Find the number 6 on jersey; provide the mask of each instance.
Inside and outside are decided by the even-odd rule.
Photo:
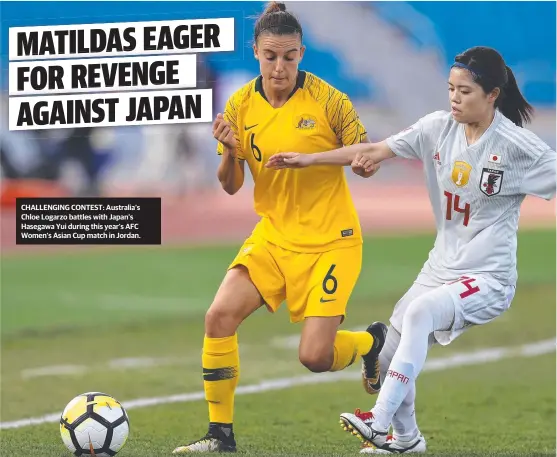
[[[258,147],[254,142],[255,134],[256,133],[252,133],[250,137],[250,145],[255,159],[259,162],[261,162],[262,158],[261,150]]]

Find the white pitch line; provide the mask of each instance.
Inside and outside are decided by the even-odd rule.
[[[74,375],[80,375],[85,373],[89,369],[85,366],[79,365],[56,365],[52,366],[49,366],[34,368],[25,369],[21,371],[21,375],[23,379],[27,379],[32,378],[46,376]]]
[[[39,377],[47,377],[74,376],[83,375],[88,372],[96,370],[112,371],[121,370],[131,370],[162,366],[171,366],[199,364],[199,356],[195,357],[135,357],[112,359],[105,364],[101,364],[94,366],[72,365],[58,365],[33,368],[28,368],[21,371],[21,377],[27,380]]]
[[[520,346],[491,348],[463,353],[457,353],[447,357],[431,359],[425,363],[424,371],[438,371],[456,367],[493,362],[512,357],[532,357],[550,353],[555,351],[557,342],[554,338]],[[294,377],[273,379],[250,385],[237,387],[236,395],[242,395],[287,389],[296,386],[329,383],[338,381],[359,379],[361,373],[353,371],[316,374]],[[144,398],[121,402],[126,409],[141,408],[166,404],[199,401],[204,399],[204,391],[160,397]],[[27,426],[59,422],[61,413],[52,413],[44,416],[0,423],[0,429],[6,429],[21,428]]]

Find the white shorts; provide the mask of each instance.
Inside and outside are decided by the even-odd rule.
[[[450,328],[433,332],[438,344],[447,345],[459,336],[468,328],[474,325],[481,325],[489,322],[500,315],[510,307],[515,291],[515,285],[502,285],[491,276],[472,274],[464,276],[457,280],[446,284],[440,283],[436,285],[426,285],[416,281],[403,297],[399,300],[394,309],[390,321],[391,325],[400,333],[402,329],[403,317],[411,302],[424,294],[432,294],[437,301],[445,301],[447,305],[454,307],[454,321]],[[429,277],[427,281],[434,281]]]

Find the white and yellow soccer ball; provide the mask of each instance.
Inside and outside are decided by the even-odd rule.
[[[129,421],[126,411],[118,401],[112,397],[103,393],[95,392],[89,392],[78,395],[68,403],[61,416],[60,423],[60,434],[65,445],[75,456],[88,455],[99,457],[113,457],[122,449],[129,435]]]

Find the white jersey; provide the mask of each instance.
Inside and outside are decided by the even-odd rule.
[[[454,280],[463,275],[477,273],[489,274],[502,284],[515,284],[517,279],[516,261],[517,235],[520,206],[526,195],[534,195],[549,200],[556,194],[556,153],[533,133],[516,125],[496,110],[493,122],[476,143],[468,147],[463,124],[457,123],[449,112],[441,111],[432,113],[422,118],[412,126],[386,140],[392,151],[399,157],[422,160],[425,172],[426,182],[436,221],[437,233],[435,244],[417,280],[427,285],[432,280],[443,282]]]

